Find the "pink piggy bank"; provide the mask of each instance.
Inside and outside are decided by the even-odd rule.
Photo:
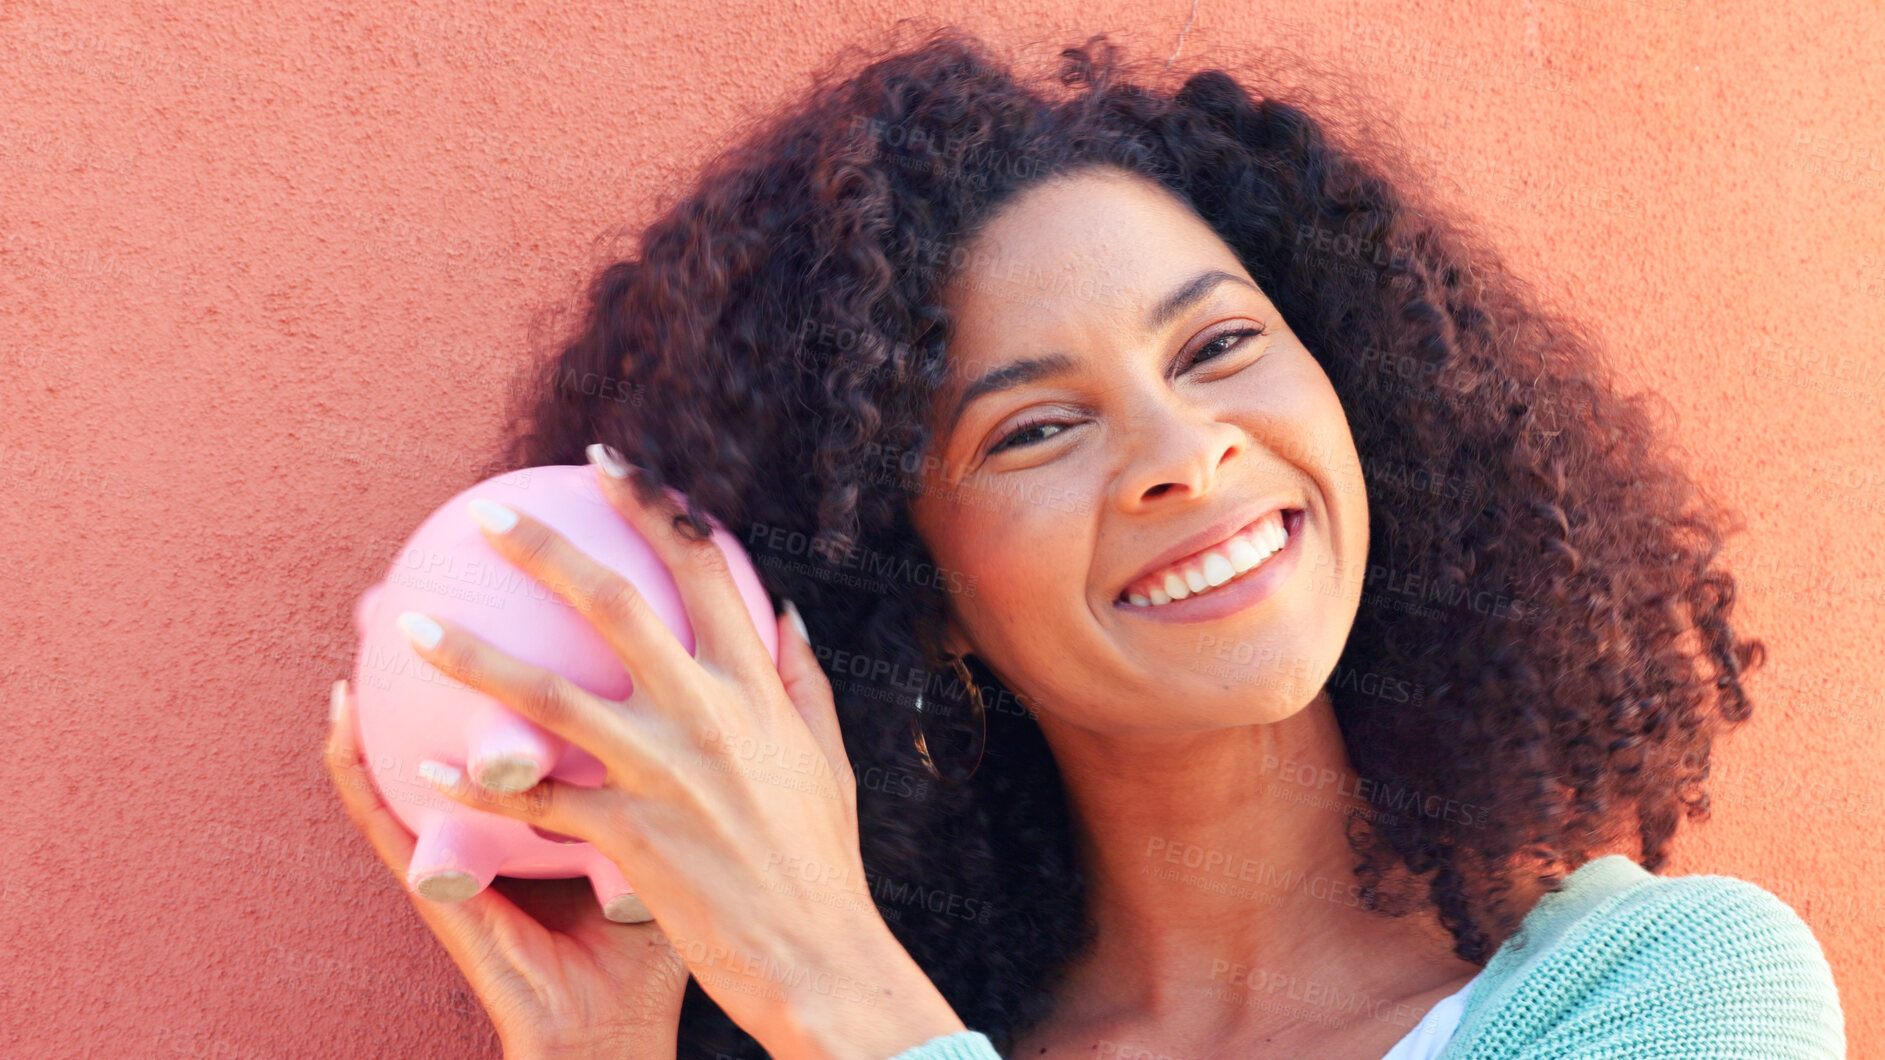
[[[695,650],[694,633],[672,576],[648,544],[604,498],[592,467],[563,465],[523,468],[474,485],[440,507],[414,532],[383,578],[358,598],[354,618],[360,639],[354,674],[360,747],[386,806],[417,837],[407,884],[428,900],[461,901],[485,889],[496,875],[529,878],[588,877],[608,920],[639,923],[652,917],[618,868],[590,843],[452,801],[417,776],[417,762],[426,757],[459,767],[490,791],[523,792],[546,776],[578,785],[600,786],[606,770],[595,756],[520,717],[497,699],[463,685],[420,658],[394,620],[403,611],[416,611],[455,622],[520,661],[556,671],[584,689],[610,700],[627,700],[635,689],[630,673],[588,619],[562,598],[498,554],[469,516],[466,503],[479,497],[500,502],[549,525],[586,554],[632,581],[690,655]],[[776,618],[749,558],[735,538],[716,522],[712,528],[759,634],[776,666],[779,652]]]

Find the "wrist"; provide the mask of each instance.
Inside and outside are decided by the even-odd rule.
[[[582,1036],[548,1041],[538,1036],[514,1037],[499,1034],[503,1060],[644,1060],[675,1057],[678,1049],[678,1018],[661,1023],[586,1028]]]
[[[773,1028],[762,1043],[770,1054],[783,1060],[885,1060],[937,1037],[968,1029],[949,1003],[880,919],[853,947],[854,958],[844,963],[843,970],[801,976],[788,993]]]
[[[619,1051],[611,1051],[599,1042],[575,1043],[552,1043],[540,1041],[512,1041],[500,1035],[501,1053],[504,1060],[601,1060],[605,1057],[627,1055]]]

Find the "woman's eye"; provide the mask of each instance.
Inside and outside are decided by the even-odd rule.
[[[1199,348],[1185,367],[1189,369],[1205,362],[1224,356],[1247,339],[1264,334],[1266,329],[1260,327],[1231,330],[1219,334]],[[987,456],[1012,448],[1024,448],[1052,436],[1051,434],[1023,441],[1026,436],[1038,431],[1061,431],[1075,424],[1064,421],[1042,418],[1023,423],[988,450]]]
[[[1011,447],[1015,440],[1036,431],[1051,428],[1063,429],[1069,425],[1063,422],[1049,419],[1038,419],[1023,423],[989,450],[990,456]],[[1024,447],[1035,442],[1027,442],[1018,447]]]
[[[1247,328],[1228,331],[1220,334],[1199,348],[1195,355],[1186,365],[1187,369],[1224,355],[1247,338],[1263,334],[1263,328]]]

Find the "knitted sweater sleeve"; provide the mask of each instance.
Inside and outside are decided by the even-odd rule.
[[[1842,1060],[1847,1055],[1843,1015],[1831,970],[1809,926],[1782,900],[1753,883],[1726,876],[1696,875],[1660,879],[1606,904],[1533,961],[1493,1025],[1487,1025],[1459,1055],[1507,1060]]]
[[[976,1031],[964,1031],[935,1038],[921,1045],[898,1054],[890,1060],[1002,1060],[986,1036]]]

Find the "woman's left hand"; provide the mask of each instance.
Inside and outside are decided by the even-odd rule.
[[[413,645],[430,664],[597,757],[607,769],[603,786],[591,788],[548,779],[520,795],[499,795],[475,789],[460,772],[440,788],[459,802],[589,841],[620,867],[704,990],[774,1056],[881,1059],[965,1026],[892,934],[870,897],[860,854],[855,781],[843,747],[830,687],[791,607],[779,621],[780,661],[775,668],[715,541],[683,538],[672,521],[684,511],[671,490],[644,503],[633,486],[633,472],[613,450],[588,450],[609,503],[646,539],[674,577],[696,637],[692,657],[632,584],[529,516],[501,508],[484,532],[494,549],[588,616],[631,673],[636,690],[626,702],[608,702],[549,670],[522,663],[460,627],[433,619],[437,640]]]
[[[677,1054],[678,1026],[689,972],[657,925],[608,922],[584,880],[507,880],[456,903],[433,902],[413,892],[407,882],[416,839],[385,804],[356,740],[355,698],[344,679],[334,684],[326,764],[347,814],[408,895],[420,917],[436,935],[491,1018],[506,1057],[515,1060],[610,1057],[671,1058]]]

